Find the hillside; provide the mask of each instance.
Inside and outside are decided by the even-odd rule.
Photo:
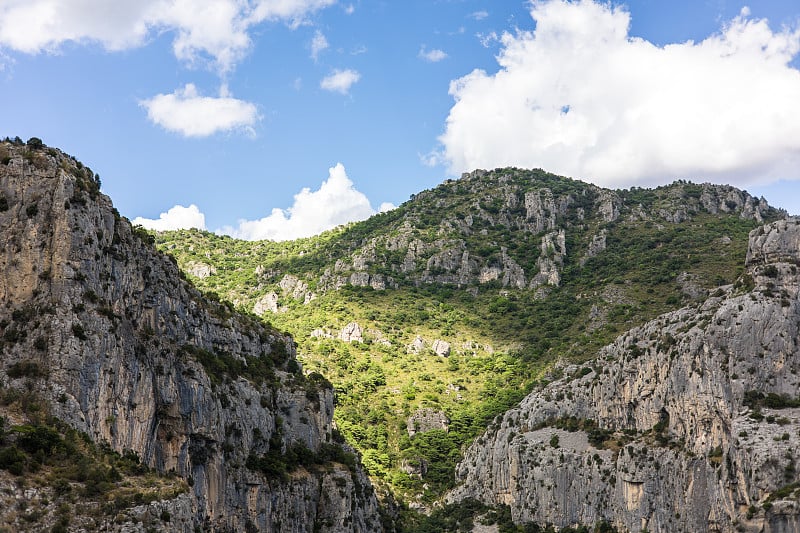
[[[32,138],[28,143],[0,142],[0,384],[0,529],[19,531],[292,531],[382,531],[375,494],[358,461],[333,428],[333,390],[321,375],[302,373],[291,338],[255,318],[235,312],[231,305],[203,297],[183,276],[172,259],[156,250],[151,235],[130,225],[99,190],[100,178],[77,160]]]
[[[447,496],[450,502],[479,500],[485,504],[507,506],[515,523],[553,524],[558,527],[603,524],[625,531],[678,532],[710,531],[729,532],[786,532],[800,529],[800,475],[797,470],[800,414],[800,347],[797,340],[800,333],[800,219],[788,219],[751,231],[745,273],[736,283],[719,288],[708,299],[661,316],[622,335],[583,366],[566,367],[561,378],[537,389],[497,421],[470,447],[457,471],[459,487]]]
[[[733,283],[743,272],[748,232],[763,223],[786,215],[733,187],[681,182],[655,189],[609,190],[536,170],[500,169],[489,172],[477,171],[418,194],[395,210],[315,237],[288,242],[245,242],[194,230],[156,234],[157,246],[171,254],[195,285],[244,311],[256,314],[295,337],[304,367],[322,372],[333,384],[337,394],[336,422],[345,438],[359,450],[371,477],[411,506],[427,506],[453,484],[454,470],[463,446],[480,434],[496,416],[515,404],[535,386],[558,377],[565,364],[585,362],[619,334],[683,305],[702,301],[720,287]]]

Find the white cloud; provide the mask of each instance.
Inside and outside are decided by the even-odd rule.
[[[355,10],[355,6],[352,4],[348,4],[344,9],[345,14],[350,15],[352,15],[353,14]]]
[[[311,42],[311,56],[314,61],[317,61],[320,52],[324,51],[330,46],[324,34],[319,30],[317,30]]]
[[[315,192],[306,187],[294,196],[294,205],[284,210],[275,208],[270,215],[259,220],[250,221],[240,220],[237,228],[225,227],[217,231],[237,238],[249,240],[287,240],[311,236],[345,223],[366,219],[376,212],[365,195],[354,188],[354,183],[348,178],[343,164],[339,163],[334,167],[329,169],[329,176]],[[382,204],[381,210],[388,208],[389,204]]]
[[[495,32],[494,31],[487,33],[477,33],[476,36],[481,44],[484,48],[488,48],[492,46],[500,41],[500,36]]]
[[[469,17],[475,19],[473,20],[479,21],[484,19],[488,17],[489,13],[488,12],[484,10],[479,10],[481,11],[477,11],[470,14]]]
[[[342,94],[348,94],[352,85],[359,81],[361,77],[360,73],[351,69],[340,70],[336,69],[328,76],[322,79],[320,83],[320,88],[333,92],[338,92]]]
[[[429,62],[438,62],[448,57],[448,55],[443,51],[439,49],[426,50],[426,47],[423,45],[420,50],[418,56],[422,59]]]
[[[209,97],[201,96],[193,84],[187,84],[183,89],[179,89],[170,94],[159,94],[139,104],[147,110],[148,117],[151,121],[167,130],[179,133],[187,137],[204,137],[220,132],[239,130],[254,134],[253,128],[259,118],[256,106],[249,102],[233,98],[228,94],[227,87],[223,86],[219,97]]]
[[[766,20],[749,19],[746,11],[700,43],[688,42],[661,47],[628,35],[630,16],[624,9],[584,0],[579,2],[549,1],[534,2],[531,11],[537,29],[504,35],[498,59],[501,69],[492,76],[479,69],[451,83],[450,92],[455,100],[439,142],[452,172],[510,165],[541,168],[611,186],[647,185],[680,178],[705,179],[748,185],[780,178],[800,179],[800,71],[788,65],[800,50],[800,29],[771,30]]]
[[[333,4],[336,0],[116,0],[112,2],[105,0],[6,0],[0,3],[0,46],[31,54],[56,51],[66,42],[86,43],[94,42],[111,51],[141,46],[150,38],[164,32],[174,32],[173,50],[177,58],[190,63],[209,62],[220,72],[227,72],[247,53],[251,45],[250,32],[253,27],[265,21],[285,21],[294,26],[302,24],[311,13]]]
[[[140,217],[136,217],[131,223],[135,225],[140,225],[148,229],[159,231],[163,231],[194,228],[205,230],[205,216],[196,205],[192,204],[188,207],[176,205],[165,212],[160,214],[158,219],[149,219]]]

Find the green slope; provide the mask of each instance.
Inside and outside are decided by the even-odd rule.
[[[680,182],[661,188],[611,191],[536,170],[500,169],[487,173],[476,173],[421,193],[393,211],[310,238],[287,242],[246,242],[194,230],[157,234],[157,246],[174,256],[196,285],[249,312],[263,296],[273,293],[278,312],[265,312],[263,319],[294,335],[305,370],[320,371],[338,390],[335,418],[342,435],[361,452],[365,465],[375,480],[404,502],[432,502],[451,484],[460,450],[501,413],[558,370],[557,361],[581,364],[621,332],[736,280],[742,271],[748,232],[760,224],[757,218],[774,219],[784,215],[734,188]],[[445,413],[450,421],[448,431],[435,430],[407,436],[407,417],[424,406]],[[560,284],[531,286],[532,281],[546,259],[559,266]],[[336,338],[339,331],[353,321],[361,326],[363,341],[347,343]],[[452,350],[448,357],[437,356],[430,347],[434,340],[448,341]],[[427,343],[417,354],[408,349],[418,335]],[[590,255],[591,243],[605,237],[605,249]],[[524,282],[507,278],[518,266],[524,273]],[[562,229],[566,254],[559,255],[558,234]]]

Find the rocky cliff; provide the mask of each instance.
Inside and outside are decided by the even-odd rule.
[[[501,417],[469,449],[457,469],[458,487],[447,496],[452,503],[471,497],[489,504],[509,505],[515,522],[549,523],[560,527],[607,522],[624,531],[676,532],[709,531],[787,532],[800,530],[800,475],[796,467],[800,454],[800,298],[800,218],[775,222],[750,233],[746,272],[735,285],[721,287],[707,301],[662,316],[619,337],[586,366],[565,366],[514,408]]]
[[[537,171],[509,168],[467,173],[459,180],[449,180],[438,187],[415,195],[395,213],[386,214],[381,228],[377,218],[371,232],[327,259],[330,264],[318,278],[309,277],[302,296],[314,290],[323,292],[349,285],[384,290],[402,283],[450,285],[475,291],[488,284],[514,289],[535,289],[541,296],[560,284],[567,254],[586,259],[599,253],[606,247],[606,225],[620,221],[633,221],[676,224],[690,220],[700,213],[733,214],[759,222],[777,213],[767,203],[731,186],[680,182],[651,191],[646,200],[635,191],[615,191]],[[267,284],[287,275],[277,270],[263,270],[261,278]],[[270,294],[276,299],[288,297],[285,287]]]
[[[7,142],[0,145],[0,333],[0,385],[4,391],[20,391],[40,398],[47,413],[113,451],[137,456],[146,467],[184,479],[187,494],[160,503],[161,520],[143,524],[142,510],[116,516],[113,528],[128,531],[151,529],[188,532],[201,528],[219,531],[379,531],[381,527],[375,494],[353,455],[341,445],[332,426],[333,390],[320,375],[304,376],[294,356],[293,339],[269,328],[255,318],[234,313],[231,307],[203,296],[185,280],[172,259],[156,251],[148,234],[132,227],[99,191],[99,177],[75,159],[36,143],[27,146]],[[0,413],[11,431],[4,443],[21,442],[31,422],[11,394],[5,394]],[[47,503],[40,512],[46,516],[60,500],[46,483],[36,489]],[[18,508],[0,504],[0,516],[9,526],[23,524],[12,516]],[[24,486],[12,489],[11,503],[29,497]]]

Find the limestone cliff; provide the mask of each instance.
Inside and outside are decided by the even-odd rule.
[[[555,371],[553,378],[500,418],[469,449],[457,470],[459,486],[447,496],[452,503],[471,496],[489,504],[509,505],[515,522],[549,523],[560,527],[608,522],[623,531],[677,532],[712,531],[788,532],[800,530],[800,475],[796,466],[800,456],[800,296],[800,219],[787,219],[751,231],[746,272],[735,285],[722,287],[702,304],[669,313],[628,332],[601,351],[596,359],[583,367],[569,366]]]
[[[293,339],[269,328],[255,318],[234,313],[229,306],[201,295],[181,274],[172,259],[154,249],[151,237],[119,216],[108,198],[99,192],[99,179],[79,162],[52,148],[3,143],[0,172],[0,326],[3,340],[0,355],[0,385],[7,390],[26,390],[42,397],[52,415],[116,451],[137,454],[144,464],[161,472],[173,472],[188,482],[188,495],[160,505],[185,519],[146,525],[170,531],[193,531],[198,528],[220,531],[377,531],[381,529],[376,499],[372,487],[352,455],[339,443],[332,427],[333,390],[321,376],[304,376],[295,359]],[[146,526],[122,514],[113,527],[133,532]],[[11,422],[24,423],[17,414],[0,406],[0,413]],[[42,368],[24,377],[10,368]]]

